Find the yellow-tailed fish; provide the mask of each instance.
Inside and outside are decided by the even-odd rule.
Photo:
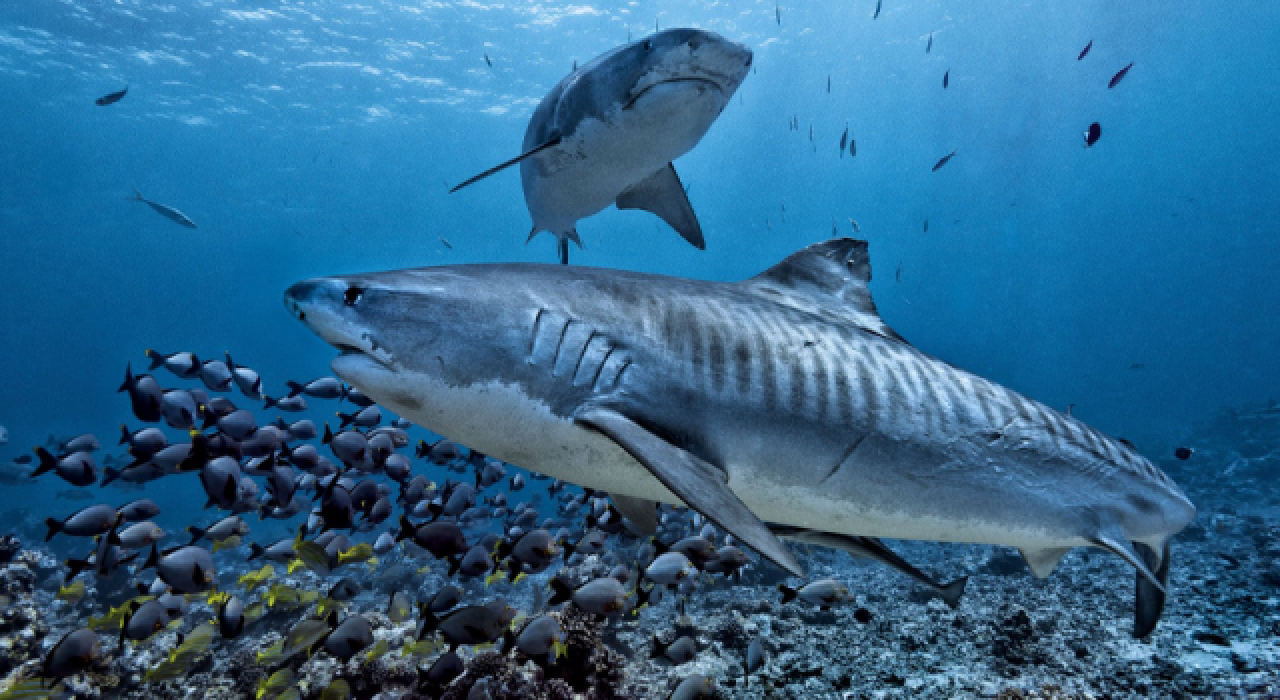
[[[257,620],[264,616],[266,612],[266,607],[260,602],[254,602],[247,606],[244,611],[244,615],[247,621],[252,622]]]
[[[221,604],[230,600],[231,596],[228,592],[213,592],[208,595],[205,602],[211,606],[216,606]]]
[[[430,638],[406,643],[402,648],[401,652],[402,656],[426,656],[432,654],[442,646],[437,640]]]
[[[238,535],[232,535],[232,536],[213,542],[212,551],[216,552],[237,547],[241,544],[241,537]]]
[[[283,652],[284,641],[280,641],[268,647],[262,651],[256,654],[256,660],[259,665],[272,666],[282,661],[286,658]]]
[[[339,552],[338,559],[340,565],[345,565],[349,563],[367,561],[373,556],[374,552],[371,544],[367,543],[360,543],[343,551]]]
[[[351,697],[351,690],[350,685],[344,680],[338,679],[331,682],[320,695],[320,700],[346,700]]]
[[[428,565],[429,566],[424,566],[418,569],[417,572],[420,575],[427,574],[430,570],[430,566]]]
[[[237,582],[247,590],[251,590],[266,583],[275,576],[275,569],[271,564],[267,564],[257,571],[251,571],[240,576]]]
[[[491,585],[496,582],[501,580],[504,576],[503,571],[499,570],[491,573],[485,577],[484,582],[486,587]]]
[[[296,679],[294,672],[290,669],[284,668],[273,673],[268,677],[259,681],[256,696],[256,700],[270,700],[275,698],[283,691],[294,684]]]
[[[562,658],[564,656],[568,653],[567,645],[561,641],[557,641],[553,643],[552,648],[556,659]]]
[[[311,541],[304,541],[295,544],[295,551],[299,559],[309,569],[321,574],[326,574],[330,572],[329,557],[323,548]]]
[[[49,698],[64,696],[67,688],[60,682],[52,687],[46,687],[43,679],[34,678],[17,681],[0,693],[0,700],[43,700]]]
[[[296,558],[288,564],[287,571],[288,574],[292,574],[306,567],[305,563],[299,559]]]
[[[373,557],[366,560],[366,565],[370,572],[374,572],[377,568],[380,562],[380,561],[377,557]]]
[[[316,615],[320,617],[324,617],[328,615],[330,611],[343,611],[343,603],[326,597],[320,600],[317,605]]]
[[[86,593],[86,585],[82,580],[77,580],[70,584],[59,588],[56,598],[73,604],[77,603],[85,597]]]
[[[366,651],[365,656],[367,660],[371,661],[376,659],[387,653],[389,649],[389,644],[386,639],[380,639]]]
[[[185,677],[187,670],[187,665],[166,660],[155,667],[146,671],[144,675],[144,680],[148,682],[156,682],[174,680]]]

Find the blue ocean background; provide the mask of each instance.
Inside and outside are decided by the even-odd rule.
[[[701,145],[676,163],[707,235],[708,251],[696,251],[649,213],[606,211],[578,227],[588,249],[571,253],[574,263],[721,280],[749,277],[810,242],[852,233],[851,217],[871,244],[874,295],[884,318],[918,348],[1075,415],[1162,458],[1190,424],[1225,406],[1267,401],[1280,388],[1280,241],[1280,129],[1280,3],[952,3],[887,0],[874,21],[875,0],[806,2],[458,3],[192,1],[180,3],[18,0],[0,4],[0,361],[0,424],[9,428],[6,459],[58,435],[92,431],[112,444],[129,415],[127,398],[115,393],[128,363],[145,369],[144,349],[233,358],[262,372],[269,395],[284,393],[284,381],[325,375],[334,352],[284,312],[280,294],[294,281],[314,276],[440,264],[555,260],[551,236],[523,245],[530,224],[514,170],[450,196],[448,187],[517,153],[531,109],[574,64],[655,29],[686,25],[710,29],[753,47],[756,67]],[[193,217],[199,229],[183,229],[129,198],[134,188]],[[15,504],[66,485],[44,480],[0,499]],[[128,85],[130,93],[117,105],[97,107],[93,99]],[[1103,125],[1100,143],[1085,150],[1081,134],[1093,120]],[[855,159],[837,148],[846,123],[858,146]],[[1113,90],[1106,83],[1130,61],[1135,66]],[[935,173],[932,164],[954,149],[957,157]]]

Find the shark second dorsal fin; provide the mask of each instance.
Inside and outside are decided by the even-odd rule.
[[[907,342],[880,318],[869,289],[871,270],[867,241],[839,238],[811,245],[789,256],[764,272],[743,282],[747,288],[776,302],[812,313],[841,315],[848,318],[860,328],[883,337],[902,342]]]

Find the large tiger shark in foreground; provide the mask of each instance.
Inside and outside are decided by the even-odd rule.
[[[1019,548],[1034,574],[1044,578],[1072,547],[1094,546],[1116,553],[1137,570],[1135,636],[1152,632],[1164,606],[1172,537],[1194,519],[1195,509],[1174,483],[1133,448],[1057,411],[916,350],[881,320],[868,289],[870,264],[865,241],[838,239],[804,248],[756,277],[737,283],[708,282],[602,269],[530,264],[450,266],[315,279],[296,284],[284,295],[287,309],[342,354],[332,362],[333,372],[394,411],[437,433],[517,465],[609,493],[623,514],[639,522],[653,519],[653,501],[687,504],[793,575],[805,573],[780,536],[816,542],[885,537],[1013,546]]]

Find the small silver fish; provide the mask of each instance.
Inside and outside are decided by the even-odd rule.
[[[197,227],[196,223],[184,214],[173,207],[156,202],[147,199],[135,188],[133,197],[128,198],[129,201],[135,201],[145,203],[158,213],[176,223],[185,227],[196,229]]]

